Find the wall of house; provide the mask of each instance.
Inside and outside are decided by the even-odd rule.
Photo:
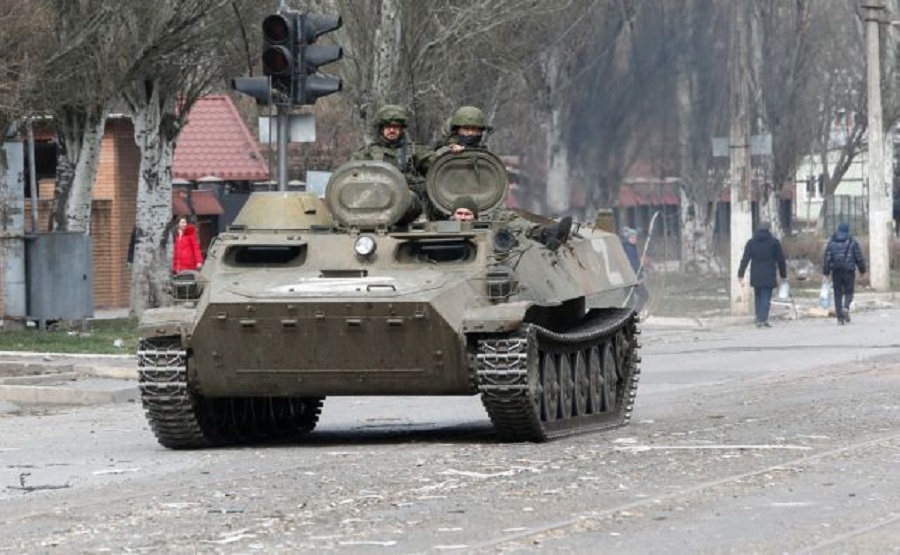
[[[130,120],[116,118],[108,121],[102,145],[93,195],[91,232],[92,244],[94,309],[128,308],[130,303],[130,291],[131,273],[127,261],[128,246],[135,219],[139,162],[139,152],[133,140],[133,130]],[[39,185],[39,230],[46,232],[48,228],[53,194],[53,180],[42,180]],[[30,202],[26,202],[25,226],[30,226]]]
[[[94,295],[96,308],[129,308],[131,273],[127,260],[128,247],[135,220],[138,176],[140,160],[139,150],[134,142],[131,120],[121,118],[110,120],[107,124],[102,146],[93,196],[94,206],[99,208],[97,201],[108,201],[108,212],[93,213],[91,231],[94,248]]]

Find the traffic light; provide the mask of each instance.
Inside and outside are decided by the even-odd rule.
[[[277,100],[282,100],[281,95],[286,104],[293,96],[295,71],[296,65],[296,49],[295,24],[296,14],[273,14],[266,17],[262,22],[263,38],[263,45],[262,60],[263,74],[270,78],[272,91]]]
[[[342,87],[341,79],[325,74],[316,74],[320,66],[342,59],[343,49],[337,45],[320,45],[314,44],[318,37],[341,27],[342,21],[341,16],[309,13],[286,12],[267,16],[262,22],[263,40],[262,65],[264,77],[240,77],[232,80],[232,88],[255,98],[259,104],[272,104],[313,105],[318,98],[340,91]]]
[[[298,105],[310,105],[315,103],[318,98],[332,94],[342,89],[342,82],[340,78],[316,73],[320,66],[340,60],[344,53],[339,45],[320,45],[314,44],[318,37],[341,27],[342,21],[341,16],[310,13],[295,14],[296,25],[295,30],[297,34],[295,52],[297,61],[294,87],[293,102]]]
[[[258,77],[236,77],[231,80],[231,88],[241,93],[255,98],[258,104],[263,105],[269,105],[272,101],[272,92],[269,77]]]

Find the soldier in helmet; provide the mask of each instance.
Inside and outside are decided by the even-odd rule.
[[[392,163],[404,174],[408,181],[421,181],[427,171],[432,153],[429,149],[408,141],[406,134],[407,118],[405,109],[400,106],[388,104],[381,107],[375,114],[374,123],[376,136],[374,141],[353,154],[352,160],[374,160]]]
[[[437,157],[447,152],[457,154],[463,152],[468,148],[479,148],[486,149],[484,142],[485,134],[491,131],[492,127],[487,124],[486,116],[481,109],[471,106],[465,106],[458,109],[449,120],[449,133],[436,153]],[[572,226],[572,218],[568,215],[552,225],[535,225],[528,222],[511,210],[502,210],[496,215],[496,219],[508,221],[511,227],[522,229],[531,238],[543,244],[548,248],[555,251],[568,240]]]
[[[433,151],[423,146],[409,141],[406,133],[407,123],[407,115],[405,109],[398,105],[387,104],[378,109],[374,117],[375,141],[357,150],[352,156],[351,160],[370,160],[387,162],[395,166],[403,173],[409,187],[414,194],[414,199],[409,212],[404,217],[401,223],[409,223],[422,213],[425,199],[425,176],[433,158]]]
[[[485,148],[483,143],[485,133],[489,133],[492,129],[488,124],[484,113],[481,109],[471,106],[465,106],[460,108],[454,113],[449,122],[449,134],[442,143],[450,152],[457,153],[461,152],[468,148]]]

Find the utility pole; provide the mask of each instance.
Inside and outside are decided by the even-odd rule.
[[[730,241],[731,311],[733,315],[749,315],[751,305],[751,290],[747,279],[742,287],[738,280],[737,273],[745,245],[752,235],[751,197],[750,193],[749,118],[749,31],[746,10],[750,3],[741,1],[733,4],[734,13],[732,35],[732,102],[730,140]]]
[[[879,28],[885,8],[883,0],[864,0],[861,5],[866,11],[867,44],[868,132],[868,213],[870,284],[876,291],[890,291],[889,245],[892,238],[892,191],[891,184],[886,184],[883,159],[884,153],[884,133],[882,119]]]

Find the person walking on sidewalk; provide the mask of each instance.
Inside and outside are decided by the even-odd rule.
[[[782,280],[787,279],[785,259],[780,241],[771,235],[769,222],[761,222],[758,226],[751,239],[746,243],[738,271],[738,278],[742,287],[744,282],[744,277],[748,264],[750,265],[750,285],[754,288],[755,310],[756,327],[771,327],[768,321],[772,293],[777,284],[776,275],[776,269]]]
[[[856,270],[858,269],[861,275],[865,275],[867,268],[858,241],[849,234],[849,224],[841,222],[838,226],[837,230],[826,245],[824,256],[823,274],[826,280],[831,274],[834,298],[835,315],[839,324],[850,323],[850,306],[854,296]]]

